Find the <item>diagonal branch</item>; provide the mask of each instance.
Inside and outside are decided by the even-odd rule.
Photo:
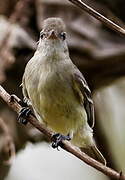
[[[104,174],[112,178],[118,179],[121,180],[125,180],[125,176],[120,173],[119,173],[112,169],[107,167],[99,162],[93,159],[84,153],[79,150],[80,149],[74,146],[69,142],[65,141],[63,141],[61,147],[75,156],[87,164],[93,167],[99,171],[100,171]],[[1,85],[0,86],[0,96],[8,105],[10,107],[16,112],[19,113],[22,107],[16,101],[12,101],[12,100],[11,96],[7,93]],[[30,115],[27,119],[29,123],[30,123],[39,130],[47,136],[47,138],[51,140],[54,133],[48,129],[35,118],[33,117],[35,116]]]
[[[89,6],[85,4],[82,0],[68,0],[71,2],[82,9],[82,10],[86,11],[86,12],[100,21],[108,27],[113,30],[117,32],[122,35],[125,35],[125,29],[121,28],[121,27],[110,20],[99,13],[93,9]]]

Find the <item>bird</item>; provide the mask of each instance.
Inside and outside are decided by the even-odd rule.
[[[87,154],[101,163],[106,164],[106,160],[98,149],[96,145],[95,141],[93,137],[94,115],[94,107],[91,92],[85,79],[83,75],[72,61],[70,57],[67,42],[66,26],[64,22],[61,18],[55,17],[44,19],[43,24],[43,28],[41,32],[37,48],[32,58],[28,62],[25,68],[22,80],[22,91],[24,96],[24,100],[27,104],[32,106],[35,115],[40,122],[45,124],[49,128],[54,131],[58,135],[64,139],[70,140],[71,138],[71,143],[78,147]]]

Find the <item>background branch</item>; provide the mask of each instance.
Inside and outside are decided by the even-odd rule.
[[[69,0],[71,3],[76,5],[75,8],[78,14],[76,6],[77,7],[86,12],[93,17],[94,17],[100,21],[97,22],[92,19],[86,26],[86,21],[84,22],[84,17],[87,14],[83,12],[83,15],[79,21],[81,24],[79,25],[74,23],[76,22],[71,23],[70,28],[73,32],[77,32],[82,38],[82,35],[87,36],[89,40],[86,42],[84,42],[85,40],[84,38],[81,42],[80,38],[77,45],[70,54],[75,63],[84,75],[92,91],[95,91],[101,88],[110,84],[116,80],[124,76],[125,74],[125,41],[123,37],[125,34],[125,29],[121,28],[118,24],[122,25],[122,27],[124,23],[120,23],[119,19],[118,21],[117,19],[117,24],[113,22],[106,17],[102,15],[80,0]],[[118,33],[116,33],[106,32],[97,28],[98,26],[101,29],[102,24],[106,25],[108,28],[116,32]],[[76,57],[78,52],[86,53],[84,59],[82,59],[82,55],[80,60],[79,61],[79,57]],[[85,27],[80,28],[82,23],[84,27],[84,23],[85,23],[86,28],[87,26],[87,32],[81,30],[82,28],[84,29]],[[96,35],[91,38],[91,28],[92,28]],[[96,27],[94,30],[93,21],[96,25]],[[84,44],[88,44],[88,47],[83,47],[86,45]],[[71,48],[74,48],[71,43]],[[106,13],[104,12],[102,13],[106,15]],[[119,36],[120,33],[123,36]],[[88,42],[92,42],[89,45]],[[105,7],[104,11],[106,11]],[[84,52],[86,48],[86,52]],[[87,53],[87,57],[86,59],[86,55]],[[115,16],[114,19],[116,19]],[[90,3],[91,5],[91,0]],[[112,17],[111,15],[110,18]],[[70,45],[70,40],[69,43]],[[99,49],[98,47],[99,44]],[[108,47],[110,48],[105,48]],[[75,49],[75,54],[74,52]]]
[[[2,163],[5,164],[10,165],[11,164],[11,160],[14,158],[15,154],[15,148],[14,141],[12,135],[9,130],[9,129],[2,118],[0,116],[0,137],[1,135],[0,140],[0,152],[2,155],[0,157],[0,162],[4,162]]]
[[[117,172],[112,169],[105,166],[99,162],[98,162],[79,150],[78,148],[70,144],[72,143],[65,141],[63,141],[61,147],[67,151],[71,153],[89,165],[100,171],[106,175],[113,178],[118,179],[125,180],[125,176],[120,173]],[[6,92],[2,86],[0,86],[0,96],[15,112],[19,113],[22,107],[14,100],[12,100],[11,96]],[[46,128],[43,124],[39,123],[39,121],[31,115],[27,118],[27,119],[29,123],[30,123],[39,130],[43,133],[51,140],[51,139],[53,135],[55,133]]]
[[[105,17],[90,7],[80,0],[68,0],[71,2],[82,9],[83,10],[85,11],[97,19],[103,23],[108,27],[113,30],[119,33],[120,34],[125,35],[125,29],[121,28],[121,27]]]

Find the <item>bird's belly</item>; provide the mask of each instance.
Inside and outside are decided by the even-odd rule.
[[[86,121],[86,114],[83,107],[80,104],[76,99],[76,98],[74,95],[73,90],[69,87],[63,86],[63,82],[61,82],[61,83],[56,86],[56,85],[53,86],[54,83],[49,86],[51,87],[43,88],[44,89],[46,89],[46,91],[41,90],[39,94],[40,104],[37,108],[40,115],[43,119],[42,119],[50,128],[56,132],[61,132],[59,133],[67,134],[72,131],[76,131],[77,130],[79,126],[84,125],[84,121]]]
[[[74,94],[72,87],[71,77],[70,74],[68,75],[65,73],[58,72],[57,69],[53,71],[53,69],[47,69],[47,71],[45,71],[45,66],[41,71],[41,77],[40,75],[38,86],[37,84],[36,89],[32,89],[32,85],[30,88],[29,86],[30,97],[31,101],[36,113],[41,117],[41,121],[44,121],[47,125],[49,127],[56,132],[67,134],[72,131],[76,131],[77,130],[79,126],[84,126],[87,120],[86,112],[85,111]]]
[[[41,111],[40,111],[43,118],[43,122],[44,120],[46,124],[55,131],[58,132],[65,134],[67,134],[71,131],[76,131],[77,128],[83,124],[84,124],[84,113],[82,109],[81,110],[74,106],[77,106],[71,102],[67,103],[67,99],[63,99],[63,101],[66,101],[62,103],[58,101],[57,102],[57,98],[54,103],[54,101],[49,101],[44,103],[42,102],[40,107],[41,109]]]

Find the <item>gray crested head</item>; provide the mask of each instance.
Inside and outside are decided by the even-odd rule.
[[[66,28],[64,23],[62,19],[60,18],[49,18],[43,21],[43,31],[46,32],[46,33],[51,31],[52,30],[56,31],[54,32],[58,34],[59,34],[59,33],[67,31],[66,30]]]
[[[43,28],[41,32],[40,33],[40,37],[38,46],[37,50],[42,53],[49,55],[51,55],[53,53],[57,54],[60,53],[65,53],[65,55],[68,55],[68,49],[66,41],[67,37],[66,36],[66,30],[65,25],[62,19],[60,18],[49,18],[43,21]]]

